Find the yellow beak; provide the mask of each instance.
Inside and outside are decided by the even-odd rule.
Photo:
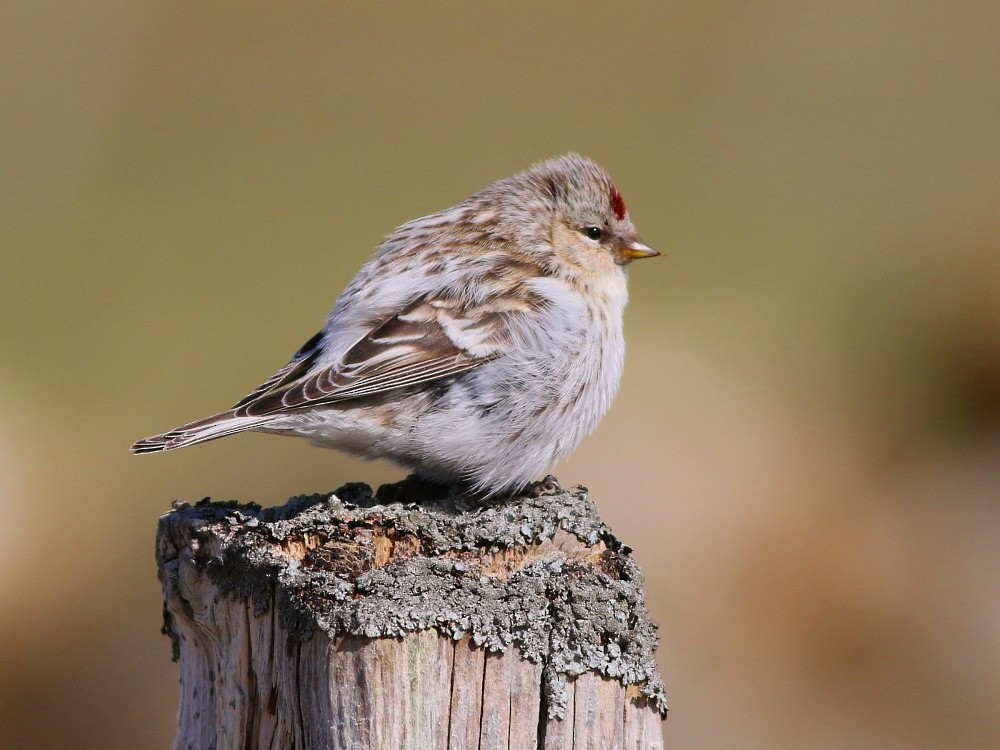
[[[620,252],[620,256],[624,262],[630,262],[634,260],[663,255],[660,252],[650,247],[641,241],[636,239],[623,247]]]

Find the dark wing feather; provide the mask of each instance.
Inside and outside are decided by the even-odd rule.
[[[267,393],[278,390],[297,381],[305,375],[313,365],[321,351],[323,331],[320,331],[312,337],[297,351],[292,360],[232,407],[234,411],[262,397]]]
[[[424,298],[413,303],[391,318],[378,325],[351,347],[336,366],[303,372],[294,360],[259,389],[238,404],[234,411],[236,416],[262,416],[363,397],[443,378],[473,369],[503,354],[509,341],[508,317],[514,310],[500,311],[488,305],[472,308],[463,306],[453,300]]]

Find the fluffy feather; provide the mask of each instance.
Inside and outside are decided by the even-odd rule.
[[[227,411],[135,443],[135,454],[169,450],[248,430],[294,435],[367,458],[386,458],[439,481],[462,480],[487,496],[519,489],[576,446],[606,412],[617,388],[624,357],[622,315],[627,298],[625,265],[633,259],[658,254],[639,241],[621,197],[608,175],[592,161],[571,153],[495,183],[453,207],[405,224],[388,236],[336,302],[325,326],[277,373]]]

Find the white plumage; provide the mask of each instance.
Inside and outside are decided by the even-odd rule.
[[[658,254],[639,240],[619,194],[607,174],[593,162],[571,153],[495,183],[448,210],[406,223],[388,237],[339,298],[322,330],[284,367],[230,410],[135,443],[133,453],[146,453],[173,449],[247,430],[291,435],[367,458],[386,458],[434,481],[463,481],[474,491],[490,496],[522,488],[577,445],[608,409],[620,379],[624,355],[622,317],[627,298],[625,266],[634,259]]]

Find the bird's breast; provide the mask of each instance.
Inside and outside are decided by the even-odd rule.
[[[583,294],[570,285],[554,280],[545,280],[534,287],[547,301],[535,314],[529,325],[521,327],[509,354],[495,363],[500,388],[511,402],[525,408],[513,410],[526,418],[553,420],[561,424],[551,426],[580,436],[591,430],[610,405],[620,379],[624,357],[622,326],[624,299]]]

